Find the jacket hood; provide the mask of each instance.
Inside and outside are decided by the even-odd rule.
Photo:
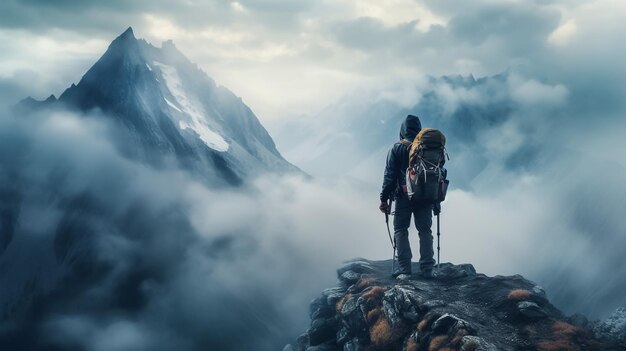
[[[412,141],[417,135],[421,129],[421,123],[418,117],[413,115],[408,115],[405,120],[402,124],[400,131],[400,139],[406,139]]]

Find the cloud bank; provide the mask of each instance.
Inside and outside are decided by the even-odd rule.
[[[309,299],[334,281],[334,269],[346,258],[358,256],[385,257],[389,250],[383,234],[384,224],[379,216],[364,216],[362,211],[366,206],[373,215],[377,209],[364,201],[362,193],[346,184],[320,184],[298,178],[261,179],[244,189],[210,189],[185,172],[172,168],[157,169],[122,157],[114,129],[99,116],[77,116],[60,111],[18,118],[4,115],[0,119],[0,154],[3,167],[0,176],[0,190],[3,196],[0,245],[1,319],[0,345],[11,348],[32,349],[137,350],[276,349],[293,339],[305,326]]]
[[[596,96],[605,99],[623,96],[624,88],[619,78],[625,69],[617,52],[623,49],[619,34],[625,30],[623,20],[626,7],[618,1],[510,1],[501,3],[485,0],[469,4],[451,0],[418,2],[410,0],[396,0],[383,3],[375,1],[300,1],[295,4],[272,1],[191,1],[174,5],[165,1],[106,2],[84,1],[80,3],[7,0],[0,5],[0,34],[3,51],[1,77],[13,77],[18,70],[31,70],[43,75],[52,92],[59,93],[86,70],[86,57],[93,62],[110,41],[131,24],[139,35],[154,43],[173,38],[178,47],[220,83],[239,93],[263,120],[272,124],[312,114],[359,87],[388,87],[429,75],[471,74],[487,77],[512,68],[528,77],[564,84],[574,89],[598,85],[611,85],[613,94]],[[40,93],[34,88],[32,95]]]

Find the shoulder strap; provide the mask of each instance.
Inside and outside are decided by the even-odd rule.
[[[406,146],[410,147],[412,144],[412,142],[405,139],[402,139],[395,143],[401,144],[405,146]]]

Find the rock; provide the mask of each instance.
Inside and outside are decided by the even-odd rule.
[[[539,319],[543,318],[547,316],[547,314],[537,303],[529,301],[522,301],[517,304],[517,308],[519,313],[524,317],[531,319]]]
[[[365,351],[366,349],[363,342],[358,338],[353,338],[348,342],[344,345],[343,350],[346,351]]]
[[[309,345],[316,346],[321,344],[330,340],[335,340],[337,323],[334,318],[329,318],[327,319],[317,319],[313,321],[311,326],[308,332],[309,340]]]
[[[349,316],[355,313],[358,309],[358,303],[357,305],[358,298],[354,296],[353,296],[349,298],[348,298],[343,305],[341,311],[341,313],[344,318]]]
[[[338,344],[341,345],[347,343],[352,336],[349,330],[346,326],[342,326],[340,330],[337,332],[336,339]]]
[[[297,351],[306,351],[306,349],[309,345],[309,338],[308,333],[304,333],[297,338]]]
[[[321,296],[325,296],[327,305],[330,306],[334,307],[339,300],[344,296],[346,292],[343,288],[339,287],[335,287],[333,288],[329,288],[324,290]]]
[[[359,298],[352,296],[345,302],[342,308],[341,313],[342,320],[344,324],[352,330],[364,330],[366,326],[365,318],[364,318],[362,310],[359,306],[358,303]]]
[[[584,315],[576,313],[567,319],[569,323],[575,326],[583,328],[587,327],[589,323],[588,319],[584,316]]]
[[[431,327],[433,334],[447,334],[451,331],[455,331],[460,329],[464,329],[471,333],[474,333],[476,329],[468,322],[451,314],[446,313],[440,317],[433,323]]]
[[[547,297],[545,291],[542,286],[536,285],[535,284],[532,289],[533,294],[541,298],[546,299]]]
[[[327,318],[332,317],[335,313],[333,309],[329,308],[326,306],[327,307],[323,307],[319,308],[311,313],[310,317],[313,321],[314,320],[322,318]]]
[[[311,320],[315,320],[321,318],[327,318],[333,316],[335,312],[334,309],[334,305],[329,305],[327,300],[323,295],[313,300],[310,304],[310,316]]]
[[[405,341],[403,346],[402,351],[415,351],[417,346],[420,342],[420,332],[418,331],[413,331]]]
[[[438,307],[444,307],[448,304],[444,301],[440,300],[431,300],[424,302],[422,305],[424,308],[429,310]]]
[[[339,276],[339,280],[347,285],[351,285],[354,284],[359,281],[361,277],[361,273],[358,273],[351,270],[348,270],[344,272]]]
[[[337,349],[336,345],[333,343],[329,343],[331,342],[320,345],[312,346],[306,348],[306,351],[336,351]]]
[[[383,300],[383,309],[386,319],[390,322],[392,326],[395,325],[400,322],[400,318],[398,312],[394,306],[391,302],[387,300]]]
[[[626,308],[619,308],[604,321],[596,323],[593,328],[593,331],[600,339],[609,341],[615,343],[624,348],[626,348]]]
[[[356,259],[358,260],[349,261],[343,266],[337,270],[337,276],[341,276],[347,271],[352,271],[356,273],[362,274],[367,273],[371,273],[375,272],[375,268],[368,261],[364,260]]]
[[[400,286],[396,286],[384,292],[383,305],[385,315],[393,327],[403,319],[413,322],[417,322],[419,319],[419,305],[423,303],[422,299],[414,290]]]
[[[444,263],[440,265],[439,269],[435,268],[437,275],[437,279],[446,280],[456,279],[471,276],[475,276],[476,274],[475,268],[471,264],[467,264],[453,265],[449,263]]]
[[[553,346],[569,342],[569,337],[583,350],[626,350],[626,309],[619,310],[606,321],[590,323],[582,315],[575,315],[565,320],[562,313],[548,301],[542,288],[519,275],[490,277],[483,274],[476,274],[472,265],[441,264],[441,279],[430,280],[416,279],[399,282],[389,276],[390,261],[375,261],[355,260],[338,269],[339,283],[337,287],[324,290],[320,297],[311,301],[311,327],[292,346],[291,351],[319,351],[342,350],[346,351],[387,350],[415,351],[416,347],[472,351],[519,350],[535,350],[545,348],[539,343],[555,341]],[[513,290],[531,291],[523,301],[507,298]],[[577,328],[556,322],[568,322]],[[419,266],[416,261],[414,269]]]
[[[476,336],[464,336],[461,340],[461,351],[498,351],[498,348],[494,345],[485,341],[481,338]]]

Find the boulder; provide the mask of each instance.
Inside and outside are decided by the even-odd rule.
[[[364,345],[364,343],[358,338],[353,338],[344,345],[343,350],[344,351],[366,351],[367,349]]]
[[[593,328],[593,331],[600,339],[615,343],[626,349],[626,308],[619,308],[605,320],[601,322],[596,322]]]
[[[372,264],[366,260],[357,259],[357,260],[350,261],[345,264],[337,270],[337,276],[341,276],[347,271],[352,271],[359,274],[372,273],[376,271]]]
[[[339,280],[343,283],[348,286],[354,284],[360,280],[361,276],[361,274],[351,270],[348,270],[344,272],[339,276]]]
[[[470,323],[452,314],[446,313],[440,317],[433,323],[431,327],[433,334],[448,334],[451,332],[456,331],[460,329],[464,329],[473,334],[476,330]]]
[[[423,302],[423,300],[415,290],[401,286],[395,286],[385,292],[383,300],[384,314],[393,326],[397,324],[402,319],[412,322],[417,322],[420,316],[419,307]]]
[[[529,301],[522,301],[517,303],[517,309],[520,315],[526,318],[531,319],[538,319],[545,318],[547,314],[537,303]]]
[[[324,319],[320,318],[313,321],[308,331],[309,341],[309,345],[316,346],[324,343],[330,340],[335,340],[337,325],[335,318],[330,318]]]
[[[492,344],[487,342],[481,338],[476,336],[471,336],[467,335],[469,336],[464,336],[461,340],[461,351],[498,351],[498,348]]]

